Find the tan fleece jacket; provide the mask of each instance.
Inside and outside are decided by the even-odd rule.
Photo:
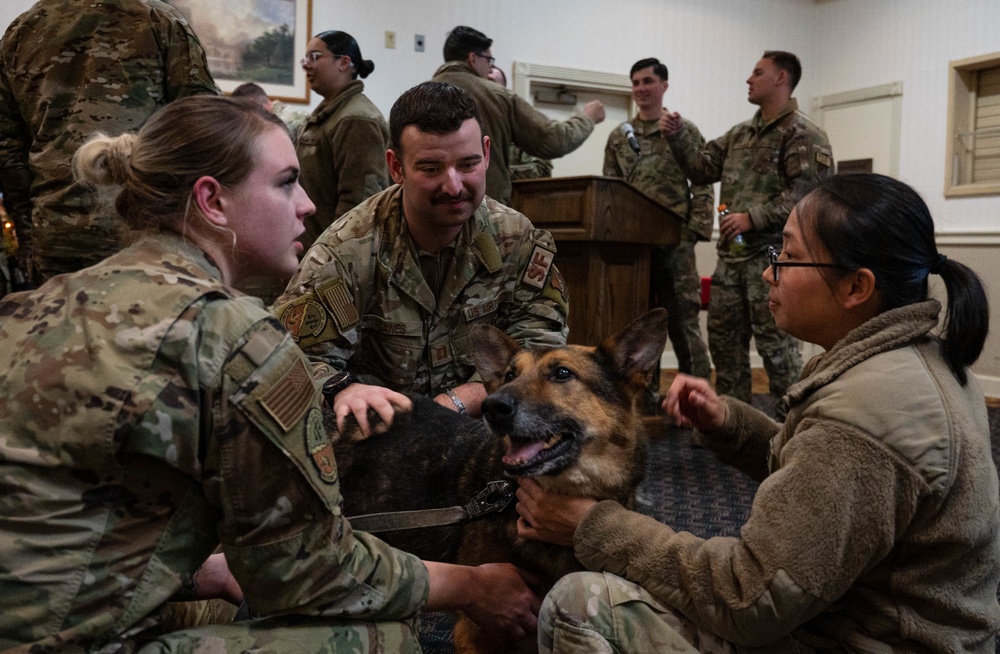
[[[770,470],[759,488],[740,538],[697,538],[605,501],[593,507],[576,532],[577,557],[590,569],[611,571],[638,583],[702,627],[742,647],[763,647],[769,652],[827,649],[857,652],[994,652],[994,633],[1000,625],[997,589],[1000,578],[1000,491],[991,455],[984,397],[973,378],[962,388],[940,355],[940,343],[930,332],[937,324],[940,305],[933,300],[883,313],[850,333],[830,351],[812,360],[786,398],[791,408],[785,425],[777,425],[748,405],[727,398],[729,413],[725,427],[706,438],[719,455],[758,477]]]

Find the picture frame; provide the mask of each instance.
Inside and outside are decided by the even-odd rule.
[[[306,46],[312,35],[312,0],[165,0],[184,16],[198,37],[207,55],[210,72],[222,91],[231,92],[242,83],[250,81],[259,84],[271,98],[288,103],[308,104],[310,97],[309,85],[299,62],[305,56]]]

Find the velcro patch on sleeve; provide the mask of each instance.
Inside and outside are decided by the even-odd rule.
[[[353,299],[344,281],[337,277],[317,287],[316,291],[320,299],[330,312],[341,331],[347,330],[359,322],[359,316],[353,303]]]
[[[484,233],[477,236],[474,242],[483,263],[491,273],[498,271],[502,265],[502,258],[492,235]]]
[[[313,407],[306,420],[304,432],[305,448],[321,480],[327,484],[334,484],[339,479],[331,441],[324,427],[321,410]]]
[[[312,404],[316,391],[315,384],[303,358],[299,358],[260,398],[259,403],[267,412],[281,427],[286,433],[294,426],[299,423],[306,412]]]
[[[327,312],[319,302],[311,295],[307,295],[298,298],[278,309],[277,314],[282,325],[297,342],[306,339],[314,338],[320,335],[327,325]]]
[[[335,322],[314,292],[309,292],[275,309],[278,320],[299,346],[304,349],[320,343],[324,343],[336,339],[338,334]]]
[[[833,166],[833,161],[832,156],[828,153],[822,150],[818,150],[815,156],[815,160],[821,165],[829,168]]]
[[[527,285],[536,288],[540,290],[544,289],[546,281],[554,259],[555,252],[547,249],[537,244],[533,251],[528,265],[522,278],[522,282]]]
[[[550,282],[545,291],[545,296],[550,298],[564,305],[569,301],[568,290],[564,279],[557,267],[553,265],[550,277]]]

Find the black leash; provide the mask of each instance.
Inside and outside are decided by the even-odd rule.
[[[508,480],[490,481],[486,487],[475,494],[470,502],[465,505],[431,509],[376,513],[347,517],[353,529],[370,533],[423,528],[463,523],[491,513],[502,511],[514,497],[517,486]]]

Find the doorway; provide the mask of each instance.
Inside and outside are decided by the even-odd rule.
[[[602,174],[605,147],[609,134],[623,122],[628,121],[632,110],[631,95],[631,79],[625,75],[541,65],[522,62],[514,62],[512,90],[550,118],[562,121],[577,113],[588,101],[599,100],[604,104],[606,115],[605,120],[596,126],[594,131],[578,149],[567,155],[553,160],[553,177]]]

